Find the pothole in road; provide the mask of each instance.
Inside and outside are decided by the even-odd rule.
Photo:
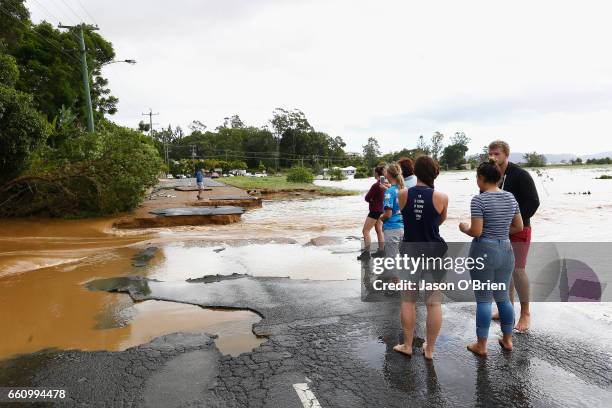
[[[116,294],[127,299],[128,306],[122,308],[118,302],[118,309],[104,311],[98,318],[98,329],[99,337],[104,337],[106,345],[102,348],[109,350],[124,350],[131,347],[146,343],[156,337],[175,332],[204,332],[218,336],[215,342],[221,353],[236,356],[244,352],[248,352],[262,343],[265,338],[255,336],[252,331],[252,326],[261,320],[260,316],[249,310],[232,310],[213,308],[203,308],[199,306],[168,301],[150,300],[129,304],[130,300],[128,295],[122,294]]]

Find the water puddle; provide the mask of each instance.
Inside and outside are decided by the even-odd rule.
[[[261,319],[258,315],[249,311],[236,311],[205,309],[198,306],[159,301],[132,302],[128,295],[89,290],[82,285],[92,279],[131,275],[146,276],[149,267],[154,267],[164,259],[157,255],[148,260],[147,268],[133,266],[136,249],[120,248],[92,256],[80,262],[37,269],[26,273],[6,275],[0,279],[0,333],[9,333],[0,344],[0,359],[23,353],[28,353],[51,347],[62,349],[103,350],[121,350],[150,341],[154,337],[178,331],[201,331],[220,335],[216,342],[221,352],[234,355],[251,350],[264,340],[252,334],[252,325]]]
[[[237,246],[210,245],[200,246],[195,243],[180,243],[164,246],[161,250],[164,259],[149,271],[148,278],[167,281],[185,280],[213,274],[229,275],[233,273],[247,274],[253,276],[289,277],[295,279],[336,280],[357,279],[360,273],[359,265],[355,260],[359,244],[358,243],[349,243],[353,246],[344,253],[332,250],[333,247],[304,246],[297,244],[260,244]]]
[[[215,342],[221,353],[235,356],[251,350],[261,344],[265,339],[259,338],[252,334],[252,325],[262,319],[251,311],[239,310],[235,311],[203,308],[198,306],[171,302],[152,300],[134,303],[131,307],[121,310],[119,314],[111,317],[115,322],[120,323],[127,317],[127,325],[123,327],[99,329],[105,333],[97,337],[83,338],[88,344],[81,344],[73,348],[85,350],[101,349],[110,350],[122,350],[148,342],[156,337],[174,332],[203,332],[219,335]],[[130,298],[128,295],[117,294],[117,296]]]

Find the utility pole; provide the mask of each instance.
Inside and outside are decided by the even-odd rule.
[[[154,125],[152,117],[160,114],[158,113],[160,112],[154,113],[153,112],[151,108],[149,108],[149,112],[147,113],[142,113],[143,116],[149,116],[149,125],[150,123],[149,135],[152,139],[153,137],[153,125]],[[164,146],[164,156],[167,167],[169,168],[169,152],[167,140],[168,136],[164,133],[162,133],[163,137],[162,141]]]
[[[87,107],[88,120],[87,123],[89,132],[92,133],[95,131],[94,126],[93,111],[90,88],[90,77],[87,64],[87,57],[84,38],[84,31],[85,25],[84,23],[77,26],[70,26],[60,25],[57,27],[69,29],[74,28],[79,28],[80,55],[81,61],[82,75],[84,91],[84,95]],[[89,26],[88,29],[92,31],[99,30],[98,27]]]
[[[142,113],[143,116],[149,116],[150,127],[149,134],[150,137],[153,137],[153,122],[152,117],[156,115],[159,115],[159,111],[158,113],[153,113],[151,107],[149,110],[149,113]]]

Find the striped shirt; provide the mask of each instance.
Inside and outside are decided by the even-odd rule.
[[[509,235],[509,230],[513,217],[520,212],[519,206],[512,193],[505,191],[499,191],[495,192],[484,192],[472,198],[471,205],[471,218],[483,218],[483,228],[481,238],[504,239],[508,239]]]

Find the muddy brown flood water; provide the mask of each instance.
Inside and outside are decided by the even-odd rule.
[[[0,359],[17,354],[33,352],[46,348],[93,350],[121,350],[147,342],[160,335],[182,331],[194,331],[218,334],[217,345],[223,353],[235,355],[254,348],[264,340],[252,335],[251,326],[261,318],[253,312],[208,309],[197,306],[159,301],[132,302],[130,295],[87,290],[83,284],[93,279],[126,275],[147,275],[148,268],[133,267],[131,257],[140,250],[150,236],[145,231],[135,235],[121,236],[109,234],[111,219],[97,220],[3,220],[0,235],[0,332],[7,334],[0,343]],[[151,266],[160,261],[159,256],[151,259]]]

